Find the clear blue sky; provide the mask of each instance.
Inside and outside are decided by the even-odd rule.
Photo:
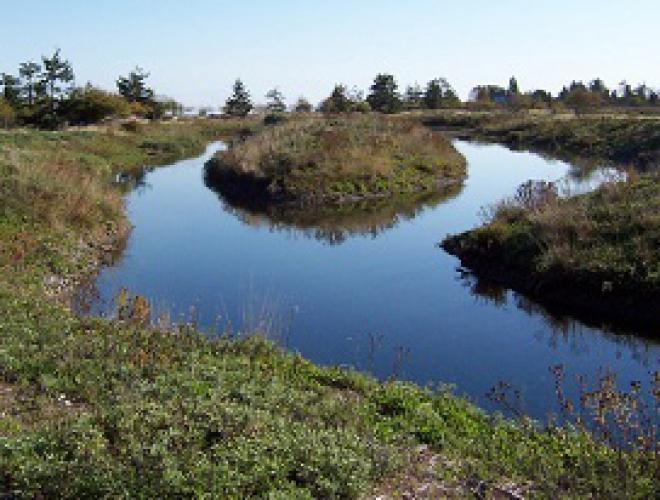
[[[366,89],[376,72],[394,72],[401,87],[416,81],[423,83],[436,76],[445,76],[464,98],[475,83],[506,83],[511,75],[517,76],[522,89],[545,88],[556,92],[571,79],[589,80],[599,75],[611,87],[625,77],[629,82],[660,86],[660,0],[630,0],[615,2],[584,0],[473,0],[468,2],[436,0],[278,0],[227,1],[223,0],[55,0],[5,1],[0,11],[0,71],[15,72],[19,62],[34,59],[58,47],[73,64],[78,84],[88,81],[105,88],[114,88],[114,80],[138,64],[153,73],[150,81],[157,91],[192,105],[219,105],[228,96],[233,79],[241,76],[258,102],[272,86],[279,86],[290,102],[301,93],[315,102],[329,93],[335,81]]]

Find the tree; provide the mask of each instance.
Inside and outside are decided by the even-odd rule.
[[[309,101],[305,98],[301,96],[302,97],[299,97],[294,106],[294,111],[297,113],[307,113],[312,112],[313,108]]]
[[[7,128],[14,123],[16,117],[16,113],[13,107],[6,101],[4,97],[0,96],[0,124],[5,128]]]
[[[422,107],[424,99],[424,93],[419,85],[416,82],[414,86],[409,85],[406,89],[403,100],[404,100],[404,104],[407,109],[418,109]]]
[[[649,104],[653,105],[657,105],[659,101],[659,99],[658,92],[655,90],[651,90],[649,96]]]
[[[272,113],[282,113],[286,111],[286,105],[284,100],[284,96],[278,88],[273,88],[267,92],[266,97],[268,101],[267,106],[268,111]]]
[[[436,78],[428,82],[424,96],[424,104],[427,109],[437,109],[442,107],[442,102],[443,94],[442,83],[441,79]]]
[[[129,73],[127,77],[120,76],[116,82],[119,93],[122,96],[130,103],[139,103],[144,105],[148,105],[152,103],[155,94],[153,90],[146,85],[146,79],[151,75],[137,65],[134,70]]]
[[[424,95],[424,104],[427,109],[438,109],[444,107],[448,107],[457,105],[460,102],[454,90],[445,78],[437,78],[428,82]]]
[[[374,82],[370,88],[370,93],[367,100],[372,110],[387,113],[395,113],[401,110],[402,104],[397,85],[393,75],[387,74],[379,74],[375,77]]]
[[[19,107],[21,103],[20,94],[20,79],[10,74],[2,73],[4,74],[0,74],[0,84],[2,87],[2,96],[7,106],[8,105],[15,109]]]
[[[320,106],[320,110],[325,113],[331,114],[336,113],[346,113],[353,110],[353,104],[347,93],[347,89],[345,85],[340,84],[336,84],[330,96],[323,101]]]
[[[35,103],[36,94],[38,93],[40,86],[37,78],[42,69],[41,65],[30,60],[29,62],[21,63],[19,69],[19,75],[24,80],[23,91],[26,101],[27,107],[32,107]]]
[[[509,80],[508,93],[511,96],[520,94],[519,88],[517,80],[513,75]]]
[[[529,94],[532,100],[532,104],[536,107],[547,107],[551,105],[553,99],[550,93],[542,89],[537,89]]]
[[[43,67],[40,76],[40,80],[45,89],[49,116],[43,116],[50,125],[57,125],[61,119],[57,112],[59,103],[69,93],[71,89],[69,85],[74,79],[74,74],[71,65],[68,61],[61,58],[59,49],[57,49],[51,57],[42,56],[42,61]]]
[[[249,94],[245,86],[241,80],[237,79],[233,86],[233,93],[227,100],[224,109],[225,113],[237,117],[243,117],[247,116],[253,107]]]
[[[597,79],[592,80],[589,85],[589,90],[592,92],[598,93],[600,94],[609,95],[609,91],[605,85],[603,80],[599,78],[595,78]]]

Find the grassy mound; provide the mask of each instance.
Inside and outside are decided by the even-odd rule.
[[[227,151],[219,153],[208,165],[209,177],[213,182],[232,187],[238,193],[250,197],[257,195],[272,201],[291,201],[309,203],[353,201],[366,198],[386,197],[404,193],[431,191],[450,184],[459,183],[465,176],[465,161],[448,140],[418,124],[407,121],[373,116],[328,118],[316,118],[289,121],[236,144]]]
[[[660,321],[654,306],[660,301],[660,185],[656,175],[620,183],[608,183],[594,192],[567,199],[558,199],[552,185],[528,183],[520,187],[516,198],[496,207],[489,222],[482,227],[445,239],[443,247],[459,257],[465,265],[488,277],[560,303],[571,304],[616,318],[656,324]]]

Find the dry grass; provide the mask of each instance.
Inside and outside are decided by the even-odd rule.
[[[232,180],[261,185],[264,195],[278,199],[308,201],[342,201],[371,197],[380,197],[403,193],[432,190],[442,185],[459,182],[465,176],[465,161],[448,140],[416,123],[376,116],[357,116],[336,118],[311,118],[293,121],[274,127],[235,145],[226,152],[219,153],[210,170],[222,182]]]
[[[446,239],[443,243],[444,248],[460,257],[464,264],[491,278],[565,305],[575,304],[580,307],[614,319],[648,323],[647,329],[659,319],[649,308],[660,296],[660,186],[656,175],[647,175],[624,182],[607,183],[592,193],[565,199],[557,197],[553,186],[529,183],[523,186],[516,197],[497,206],[484,226]]]
[[[423,121],[429,125],[454,128],[467,137],[476,139],[503,143],[515,148],[526,148],[548,152],[554,156],[565,158],[581,157],[631,165],[644,170],[655,170],[660,164],[660,115],[642,116],[614,115],[588,115],[584,116],[562,115],[534,116],[522,114],[500,112],[482,113],[466,113],[445,112],[424,115]]]

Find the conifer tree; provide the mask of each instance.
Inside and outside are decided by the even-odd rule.
[[[246,117],[253,108],[249,93],[241,80],[237,79],[233,86],[233,93],[227,100],[224,109],[225,113],[232,116],[239,117]]]

